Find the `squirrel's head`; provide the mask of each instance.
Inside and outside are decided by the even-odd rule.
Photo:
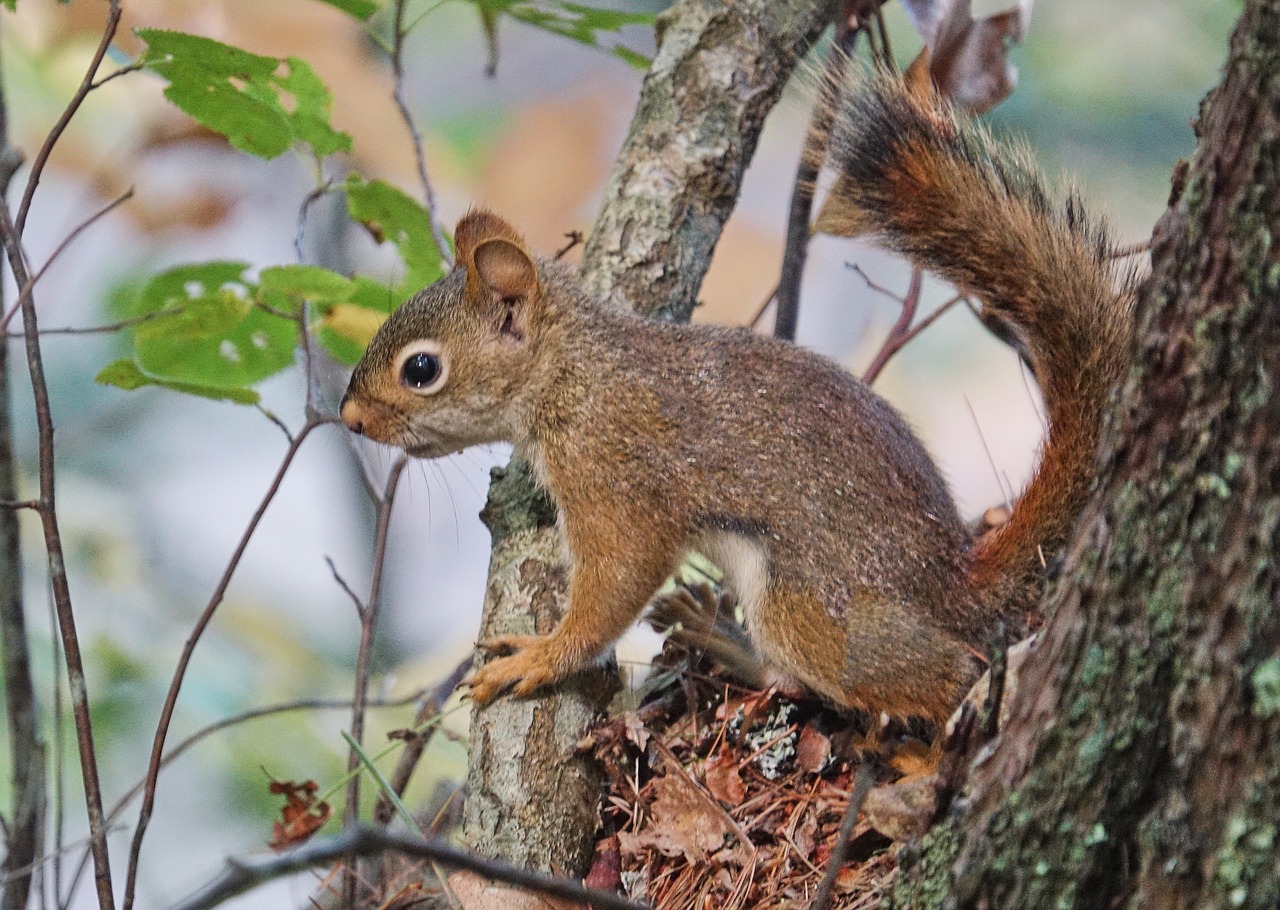
[[[538,268],[518,233],[502,219],[483,210],[467,213],[454,232],[456,264],[451,273],[414,296],[389,317],[376,334],[355,369],[341,405],[341,417],[352,431],[403,449],[411,455],[430,458],[446,455],[476,444],[517,440],[521,399],[536,371],[544,296]]]

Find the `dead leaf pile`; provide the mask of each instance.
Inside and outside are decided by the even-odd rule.
[[[834,908],[857,910],[878,906],[896,878],[896,847],[891,837],[915,838],[933,811],[929,748],[918,741],[895,732],[891,745],[900,755],[881,765],[875,755],[884,753],[885,734],[813,705],[796,704],[773,693],[735,690],[720,680],[690,675],[634,713],[617,718],[590,738],[593,747],[610,772],[610,791],[602,814],[604,835],[597,849],[597,883],[667,910],[807,907],[824,874],[846,810],[854,773],[862,761],[877,761],[876,818],[862,814],[851,841],[851,860],[839,875]],[[694,711],[682,709],[690,700],[701,707]],[[603,882],[605,869],[616,879]]]

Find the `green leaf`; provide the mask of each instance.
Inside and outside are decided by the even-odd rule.
[[[294,313],[298,312],[303,301],[311,302],[323,314],[335,305],[349,300],[357,289],[355,282],[341,275],[320,267],[307,265],[286,265],[266,268],[259,275],[260,296],[264,302],[276,309]]]
[[[254,54],[204,37],[171,31],[142,29],[136,33],[149,45],[141,60],[149,68],[170,82],[164,93],[169,100],[206,127],[226,137],[235,148],[270,160],[298,142],[309,145],[318,157],[351,147],[350,135],[334,130],[329,123],[331,96],[312,69],[298,58],[282,59]]]
[[[16,4],[17,0],[3,0],[3,6],[11,12],[16,12]]]
[[[649,66],[649,59],[620,45],[606,43],[602,38],[603,33],[617,34],[624,26],[635,25],[653,26],[657,13],[645,12],[631,12],[598,8],[561,0],[557,2],[531,2],[527,0],[473,0],[483,13],[501,13],[533,26],[590,47],[605,49],[631,64]]]
[[[138,367],[133,360],[123,359],[110,364],[102,369],[94,379],[101,384],[114,386],[128,390],[149,386],[154,386],[217,400],[227,400],[244,404],[257,404],[261,397],[256,391],[246,388],[227,388],[172,381],[146,375]]]
[[[273,296],[278,308],[295,313],[299,304],[288,294],[289,287],[302,284],[336,293],[342,278],[323,274],[325,270],[288,267],[266,272],[275,295],[265,295],[259,285],[246,277],[247,264],[234,262],[213,262],[176,267],[153,277],[124,307],[129,318],[160,314],[134,328],[134,373],[124,379],[144,377],[148,383],[211,397],[247,401],[252,386],[292,364],[299,330],[296,320],[271,313],[258,304],[264,296]],[[342,293],[354,291],[353,284]]]
[[[344,185],[350,217],[365,226],[378,242],[389,242],[396,246],[407,269],[403,285],[417,290],[433,282],[443,275],[442,261],[434,240],[426,210],[415,200],[399,189],[381,180],[367,181],[356,175],[351,175]]]
[[[378,10],[379,4],[373,0],[321,0],[321,1],[337,8],[362,21],[368,20],[371,15]]]

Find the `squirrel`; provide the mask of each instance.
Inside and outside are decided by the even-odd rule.
[[[977,540],[963,523],[940,471],[895,408],[834,362],[791,344],[740,329],[654,322],[590,296],[569,266],[530,254],[517,230],[489,211],[472,210],[456,225],[454,270],[395,311],[378,331],[353,373],[340,413],[351,431],[429,459],[495,440],[511,442],[555,501],[571,564],[567,613],[549,636],[500,636],[480,643],[496,656],[473,673],[471,695],[481,705],[509,689],[524,697],[592,662],[631,625],[691,550],[711,558],[739,603],[751,646],[770,670],[841,707],[944,721],[982,670],[981,656],[1001,623],[1031,609],[1044,584],[1045,562],[1060,549],[1090,487],[1107,401],[1130,359],[1134,280],[1115,271],[1106,232],[1083,213],[1077,196],[1055,206],[1023,153],[997,143],[932,95],[877,76],[844,95],[831,127],[827,157],[838,175],[815,228],[842,236],[871,235],[982,301],[984,317],[1017,341],[1042,388],[1050,430],[1037,470],[1007,523]]]

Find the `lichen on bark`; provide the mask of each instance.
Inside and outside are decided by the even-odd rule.
[[[1280,715],[1260,710],[1258,679],[1280,652],[1280,570],[1274,556],[1280,516],[1280,223],[1280,3],[1254,0],[1242,9],[1224,79],[1203,106],[1199,150],[1154,238],[1153,271],[1142,296],[1134,368],[1121,390],[1104,448],[1102,478],[1092,505],[1081,519],[1047,603],[1051,613],[1038,656],[1029,662],[997,750],[976,765],[941,842],[960,844],[954,863],[922,863],[904,873],[898,890],[917,908],[1275,907],[1280,888],[1275,829],[1280,809]]]

